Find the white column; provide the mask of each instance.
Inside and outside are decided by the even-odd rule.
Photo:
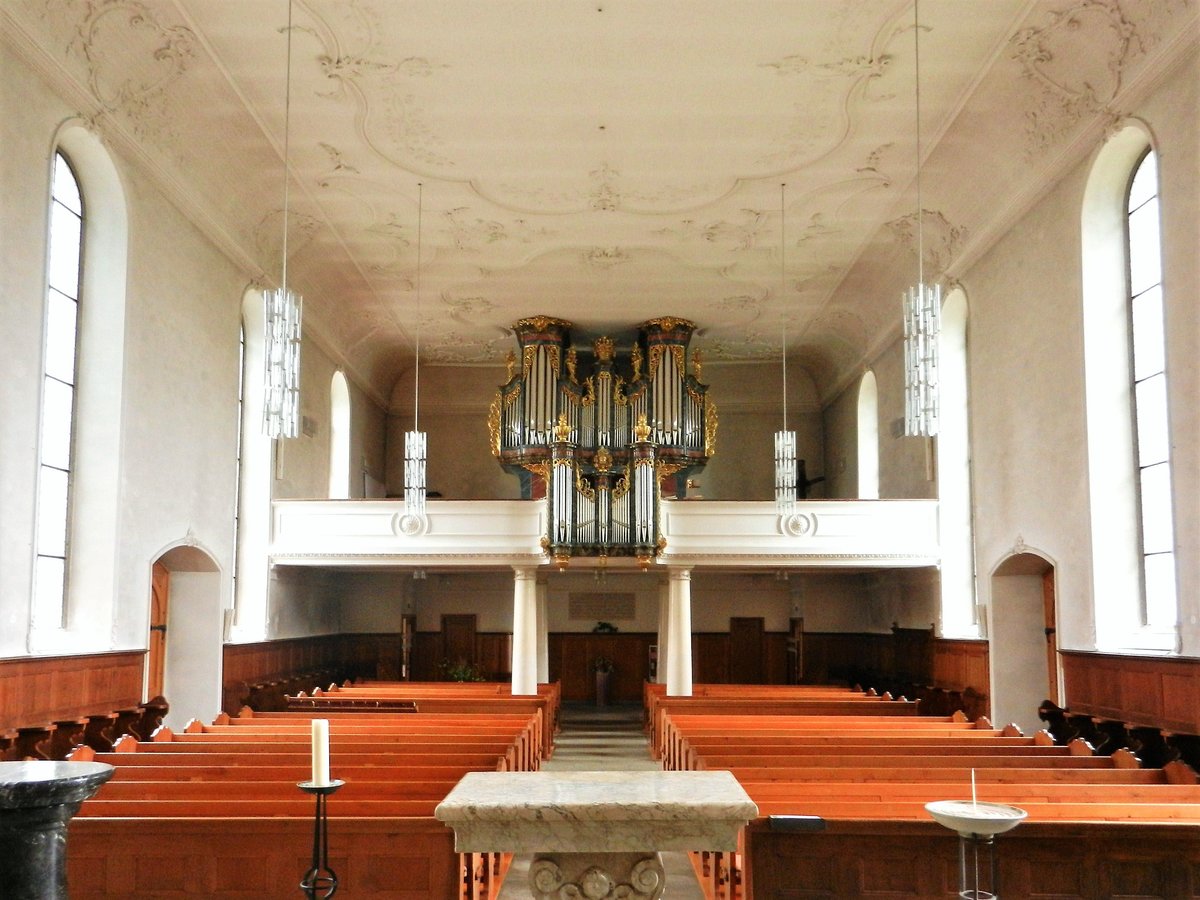
[[[691,615],[690,582],[690,569],[680,569],[672,568],[669,573],[668,592],[668,637],[670,648],[667,677],[667,696],[691,696],[692,690]]]
[[[544,579],[539,579],[536,584],[537,660],[536,664],[537,680],[538,684],[549,683],[548,634],[547,609],[548,603],[548,585]]]
[[[536,569],[532,567],[514,567],[514,594],[512,660],[512,695],[537,695],[537,598]]]
[[[667,582],[663,581],[658,584],[658,622],[657,631],[658,657],[655,683],[667,684],[667,666],[669,643],[669,624],[668,620],[669,602],[669,588]]]

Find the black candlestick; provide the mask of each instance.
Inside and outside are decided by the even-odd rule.
[[[334,895],[338,886],[337,876],[329,866],[328,857],[328,832],[326,802],[328,796],[335,792],[343,785],[344,781],[336,779],[325,785],[318,785],[310,781],[298,783],[298,787],[305,792],[314,795],[316,800],[311,868],[305,874],[299,886],[309,898],[328,898]]]

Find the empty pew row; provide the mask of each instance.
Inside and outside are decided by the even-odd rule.
[[[150,741],[122,740],[107,754],[81,748],[78,757],[116,765],[115,777],[83,805],[70,826],[68,869],[74,898],[153,896],[291,897],[297,895],[299,879],[310,863],[314,800],[296,788],[311,772],[311,723],[308,717],[292,715],[273,720],[257,715],[232,717],[222,714],[211,726],[193,722],[180,734],[161,728]],[[467,771],[535,766],[540,762],[542,721],[538,712],[527,716],[403,714],[398,716],[354,713],[330,722],[331,774],[346,783],[329,801],[331,863],[347,895],[478,900],[494,898],[511,857],[499,854],[456,854],[451,831],[432,817],[435,806]]]
[[[538,695],[511,695],[511,685],[493,682],[464,683],[408,682],[361,682],[314,689],[311,694],[303,693],[285,698],[287,710],[311,712],[323,715],[337,711],[348,712],[367,710],[400,712],[405,710],[441,713],[488,713],[503,710],[519,713],[538,708],[543,714],[543,741],[550,746],[557,731],[561,694],[558,682],[538,685]]]
[[[679,767],[729,768],[759,806],[760,818],[745,830],[740,854],[697,854],[693,860],[710,897],[867,896],[889,884],[890,896],[928,897],[954,892],[957,881],[957,838],[931,821],[923,805],[935,799],[969,799],[973,775],[979,799],[1021,806],[1030,817],[1015,833],[1032,852],[1073,855],[1082,836],[1088,843],[1091,869],[1070,865],[1071,878],[1081,885],[1144,885],[1156,888],[1143,896],[1190,896],[1200,869],[1200,793],[1194,772],[1181,764],[1170,771],[1141,769],[1128,751],[1098,758],[1082,740],[1064,749],[1042,734],[1029,739],[982,726],[948,731],[933,741],[910,733],[923,719],[876,723],[870,732],[839,728],[835,720],[818,724],[800,715],[758,720],[775,726],[755,732],[752,717],[742,717],[752,731],[745,734],[722,716],[667,717],[676,748],[669,756]],[[1020,897],[1038,894],[1035,872],[1015,859],[1003,871],[1006,892]],[[1089,849],[1096,845],[1121,846],[1124,840],[1137,849],[1133,857],[1116,856],[1100,861]],[[777,823],[804,821],[821,831],[794,832]],[[1071,896],[1111,896],[1088,888]],[[884,858],[899,874],[888,882]],[[712,733],[723,725],[723,738]]]
[[[653,699],[649,719],[651,751],[656,758],[661,758],[665,748],[667,714],[716,715],[735,714],[742,718],[754,716],[795,716],[831,718],[853,717],[858,719],[912,717],[919,715],[916,701],[857,695],[846,698],[780,699],[770,698],[739,699],[732,697],[709,698],[683,697],[662,697]]]

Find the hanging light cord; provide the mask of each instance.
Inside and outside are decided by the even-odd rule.
[[[783,409],[783,431],[788,431],[787,400],[788,395],[787,388],[787,306],[785,301],[786,271],[785,267],[786,245],[785,229],[786,183],[781,183],[780,215],[780,296],[782,311],[782,365]]]
[[[423,183],[418,183],[417,255],[415,284],[416,296],[416,320],[414,383],[414,432],[419,431],[418,423],[419,399],[419,368],[421,344],[421,279],[422,255]]]
[[[918,277],[918,284],[924,286],[923,267],[924,258],[923,249],[923,216],[921,170],[922,166],[921,149],[921,108],[919,0],[914,0],[915,92],[916,113],[915,117],[916,123],[915,133],[916,141],[916,176],[915,183],[916,189],[917,209]]]
[[[289,191],[290,186],[289,167],[290,135],[290,108],[292,57],[292,25],[293,3],[289,0],[288,7],[286,35],[285,109],[285,124],[283,148],[284,173],[283,184],[283,223],[282,246],[282,288],[285,298],[287,293]]]

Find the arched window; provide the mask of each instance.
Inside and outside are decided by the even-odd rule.
[[[873,372],[869,371],[862,376],[859,387],[857,406],[857,423],[858,499],[879,499],[878,395],[876,378]]]
[[[1176,627],[1178,611],[1175,569],[1167,382],[1165,348],[1157,158],[1152,148],[1145,154],[1134,173],[1126,203],[1129,276],[1129,327],[1131,351],[1131,378],[1133,401],[1142,566],[1142,621],[1149,629],[1163,631]]]
[[[968,423],[967,340],[967,298],[962,288],[955,288],[947,294],[942,307],[939,343],[939,427],[937,437],[937,473],[941,546],[941,633],[943,637],[980,637],[975,600],[975,582]]]
[[[1157,166],[1148,133],[1137,123],[1122,128],[1101,148],[1089,177],[1082,209],[1085,370],[1094,596],[1097,642],[1099,648],[1175,650],[1177,643],[1178,601],[1176,591],[1162,285]]]
[[[330,392],[330,442],[329,465],[329,499],[348,499],[350,495],[350,461],[351,403],[347,380],[341,371],[335,371],[331,379]]]
[[[79,308],[83,244],[84,210],[78,181],[66,157],[60,151],[55,157],[51,188],[47,290],[46,301],[36,544],[34,618],[39,627],[65,627],[67,564],[75,417]]]

